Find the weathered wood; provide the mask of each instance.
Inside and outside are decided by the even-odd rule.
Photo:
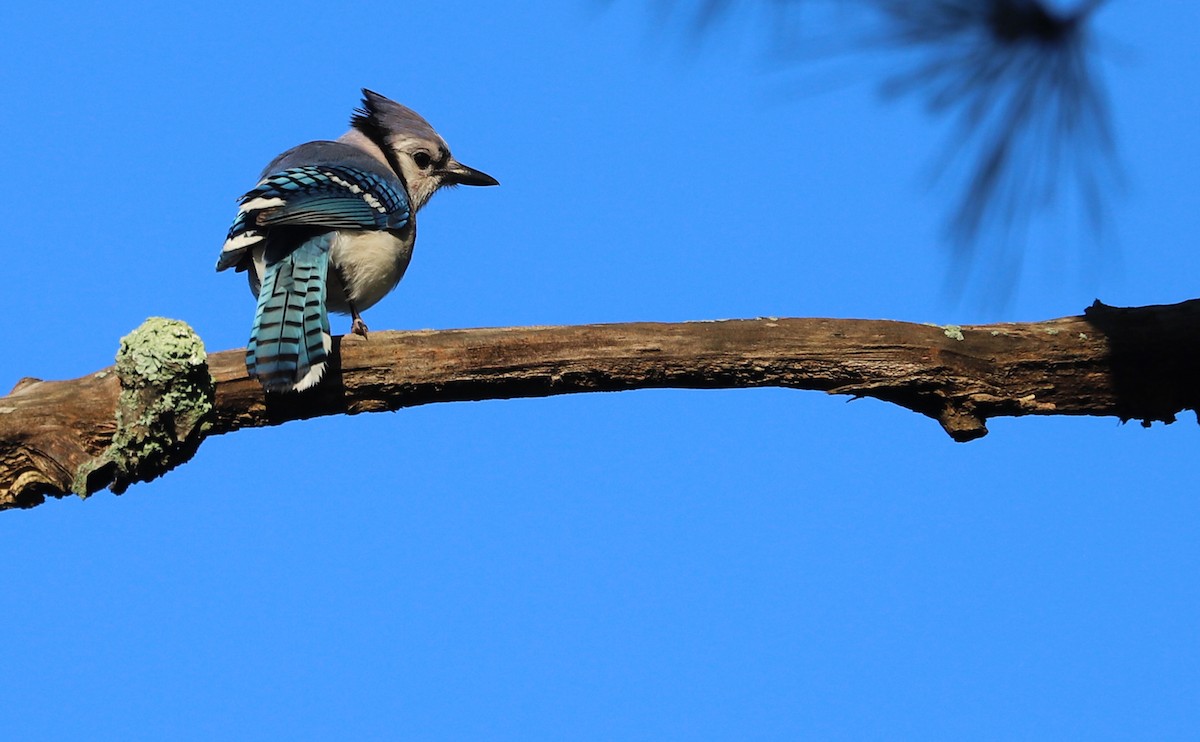
[[[310,393],[265,396],[259,384],[247,376],[242,349],[209,355],[209,370],[215,382],[215,406],[203,429],[208,435],[320,416],[392,410],[429,403],[667,387],[700,389],[776,386],[882,399],[936,419],[955,440],[968,441],[985,435],[987,418],[1026,415],[1088,415],[1171,422],[1181,410],[1197,410],[1200,369],[1200,299],[1172,305],[1119,309],[1096,304],[1083,315],[1040,322],[968,326],[936,326],[881,320],[765,318],[670,324],[650,323],[372,333],[367,340],[354,336],[336,338],[328,378]],[[73,490],[85,495],[122,480],[108,467],[96,467],[113,440],[120,383],[112,367],[71,381],[22,380],[0,403],[0,508],[30,507]],[[192,455],[184,445],[167,469]]]

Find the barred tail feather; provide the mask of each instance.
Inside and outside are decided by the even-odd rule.
[[[323,376],[331,346],[330,330],[326,304],[326,280],[332,233],[310,239],[281,259],[267,266],[262,279],[254,325],[247,349],[246,362],[250,375],[258,379],[268,391],[302,391],[316,385]]]

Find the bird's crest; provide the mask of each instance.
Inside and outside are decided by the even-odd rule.
[[[364,88],[362,106],[356,110],[351,119],[351,125],[376,143],[386,142],[391,143],[397,139],[410,138],[426,140],[436,144],[444,145],[443,140],[426,120],[414,111],[369,89]]]

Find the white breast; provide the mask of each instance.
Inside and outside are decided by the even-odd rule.
[[[345,300],[348,295],[360,312],[370,308],[394,288],[402,278],[409,264],[415,239],[415,230],[409,229],[399,236],[387,231],[338,233],[332,245],[330,254],[331,262],[328,280],[327,305],[331,311],[349,313]]]

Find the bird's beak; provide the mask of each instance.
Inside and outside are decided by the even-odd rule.
[[[448,185],[487,186],[493,186],[500,185],[498,181],[490,175],[457,162],[452,159],[443,170],[443,183]]]

